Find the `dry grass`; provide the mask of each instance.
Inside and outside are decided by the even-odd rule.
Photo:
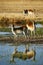
[[[27,10],[31,9],[34,10],[37,17],[38,18],[42,18],[43,20],[43,0],[37,0],[39,1],[33,0],[23,0],[25,1],[21,0],[0,0],[0,18],[3,16],[14,17],[15,15],[15,11],[17,13],[18,12],[20,16],[20,12],[21,12],[21,14],[24,9],[29,9]],[[3,15],[3,13],[4,13],[4,14]],[[17,14],[16,15],[17,17]]]

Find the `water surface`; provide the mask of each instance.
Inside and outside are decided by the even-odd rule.
[[[37,44],[28,44],[29,49],[32,50],[30,49],[35,49],[36,53],[35,61],[32,59],[28,59],[24,60],[17,58],[13,59],[16,61],[14,62],[10,62],[12,53],[13,53],[16,47],[14,44],[17,44],[15,43],[12,44],[11,42],[11,44],[7,43],[4,44],[4,41],[2,44],[0,41],[0,65],[43,65],[43,44],[38,45],[40,44],[35,45]],[[25,52],[25,44],[20,44],[22,45],[18,45],[17,48],[18,51],[21,52]]]

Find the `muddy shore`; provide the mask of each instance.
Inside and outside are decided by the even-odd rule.
[[[34,37],[25,37],[27,38],[23,37],[16,37],[18,38],[14,37],[16,38],[12,37],[0,37],[0,42],[4,42],[13,43],[17,43],[15,42],[20,43],[37,43],[35,42],[43,43],[43,36],[37,37],[38,36]]]

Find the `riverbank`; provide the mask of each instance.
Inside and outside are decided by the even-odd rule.
[[[31,37],[30,32],[30,30],[27,38],[26,36],[26,38],[22,35],[17,36],[19,37],[14,37],[14,36],[11,31],[11,28],[0,28],[0,33],[1,31],[0,36],[0,42],[4,42],[15,43],[27,43],[25,44],[30,43],[37,43],[35,44],[40,43],[42,43],[43,45],[43,28],[38,27],[37,29],[36,27],[35,35],[34,37],[34,33]]]
[[[23,44],[28,43],[36,43],[37,45],[37,41],[39,43],[43,43],[43,36],[34,36],[36,37],[32,36],[34,37],[25,37],[27,38],[23,37],[14,37],[16,38],[12,37],[0,37],[0,42],[4,42],[15,43],[25,43]]]
[[[43,35],[43,27],[36,27],[35,34],[38,35]],[[1,27],[0,30],[0,32],[9,32],[10,33],[11,32],[12,34],[11,29],[12,28],[5,27]],[[29,30],[29,32],[30,32],[30,31]],[[30,36],[30,33],[29,34]]]

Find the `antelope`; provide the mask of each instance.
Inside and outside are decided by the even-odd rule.
[[[28,11],[27,9],[23,11],[23,13],[26,19],[35,19],[36,15],[35,17],[35,12],[34,11],[30,9]]]
[[[25,27],[23,26],[17,26],[11,25],[11,30],[13,34],[17,37],[17,34],[15,33],[23,33],[23,34],[26,38],[25,31],[24,33]]]
[[[27,24],[21,25],[20,24],[18,25],[19,24],[13,25],[11,26],[12,32],[16,37],[18,35],[15,33],[21,33],[21,31],[26,38],[27,31],[30,30],[31,31],[31,35],[32,37],[32,33],[33,31],[35,36],[35,26],[34,21],[29,20],[25,23]],[[16,23],[17,23],[17,22],[16,21]],[[19,22],[18,21],[18,23],[19,23]]]
[[[35,25],[34,21],[28,21],[28,23],[26,25],[27,29],[31,31],[31,35],[32,37],[32,33],[33,31],[35,36]]]

